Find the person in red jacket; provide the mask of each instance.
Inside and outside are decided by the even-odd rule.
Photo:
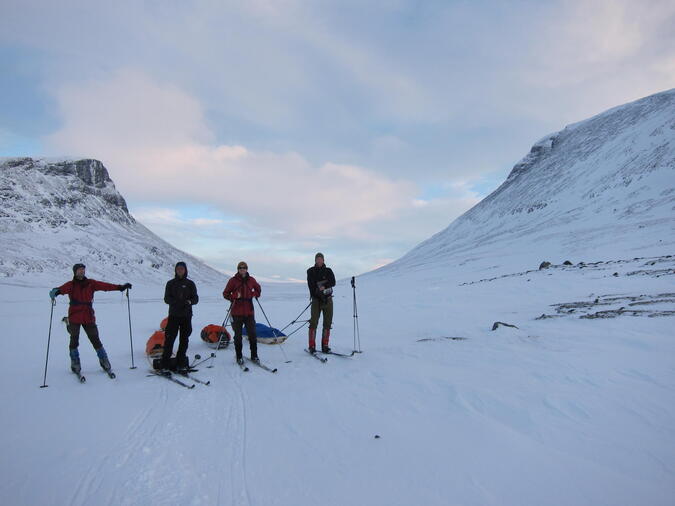
[[[112,284],[94,280],[85,277],[85,265],[76,263],[73,267],[73,280],[67,282],[61,286],[50,290],[50,296],[53,301],[57,295],[69,295],[70,303],[68,314],[68,330],[70,334],[70,341],[69,346],[71,361],[71,370],[77,374],[81,371],[80,361],[78,348],[79,344],[80,327],[83,327],[98,356],[101,367],[109,372],[111,367],[107,354],[99,337],[98,329],[92,304],[95,291],[112,291],[116,290],[123,291],[132,287],[130,283],[119,285]]]
[[[258,362],[257,349],[257,341],[254,314],[253,298],[258,298],[261,294],[261,287],[253,277],[249,275],[247,263],[242,261],[237,266],[237,274],[229,280],[223,292],[223,297],[231,302],[232,327],[234,332],[234,336],[236,359],[239,364],[243,364],[242,345],[242,329],[245,324],[250,345],[251,361]]]

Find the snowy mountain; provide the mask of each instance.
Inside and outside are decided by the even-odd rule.
[[[11,277],[28,274],[50,278],[56,274],[59,278],[70,277],[70,267],[77,262],[86,263],[88,275],[112,280],[155,281],[166,280],[172,273],[176,261],[181,260],[188,262],[191,278],[221,282],[226,277],[199,260],[175,248],[152,233],[130,215],[123,197],[117,190],[106,169],[100,161],[90,159],[67,161],[52,161],[28,158],[15,158],[0,160],[0,232],[2,236],[2,255],[0,259],[0,276]]]
[[[569,126],[540,140],[521,161],[516,164],[506,180],[500,187],[442,231],[420,244],[400,259],[377,272],[384,273],[441,264],[460,267],[466,271],[486,269],[506,262],[523,269],[534,266],[545,260],[561,264],[564,260],[583,261],[663,255],[675,251],[675,89],[614,108],[587,120]]]

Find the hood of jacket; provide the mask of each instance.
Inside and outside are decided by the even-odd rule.
[[[187,266],[185,262],[179,261],[181,262],[177,262],[174,268],[174,274],[175,278],[179,278],[179,277],[176,271],[179,266],[181,266],[185,268],[185,274],[184,278],[188,278],[188,271]]]

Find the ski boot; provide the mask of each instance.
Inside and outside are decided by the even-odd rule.
[[[309,328],[311,329],[309,329],[308,340],[309,340],[308,345],[308,351],[312,354],[316,352],[316,329]]]
[[[253,362],[257,364],[261,363],[260,362],[259,357],[256,355],[252,355],[250,359]]]
[[[155,374],[165,376],[170,376],[170,371],[168,365],[163,357],[159,358],[153,360],[153,370]]]
[[[71,366],[71,371],[79,376],[81,372],[81,365],[80,361],[79,352],[77,349],[72,349],[74,350],[70,350]]]
[[[107,356],[107,354],[104,348],[100,348],[96,351],[98,358],[99,356],[99,362],[101,366],[107,373],[111,373],[111,365]]]
[[[178,374],[185,375],[189,372],[189,363],[187,357],[178,358],[177,356],[176,361],[176,371]]]
[[[331,350],[329,346],[330,330],[331,329],[323,329],[322,340],[322,353],[326,354],[330,353]]]
[[[243,356],[241,357],[237,357],[236,360],[237,364],[242,365],[244,365],[244,360]]]

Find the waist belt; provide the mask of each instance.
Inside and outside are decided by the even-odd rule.
[[[71,306],[78,305],[92,306],[92,302],[85,302],[73,300],[71,300],[70,303]]]

